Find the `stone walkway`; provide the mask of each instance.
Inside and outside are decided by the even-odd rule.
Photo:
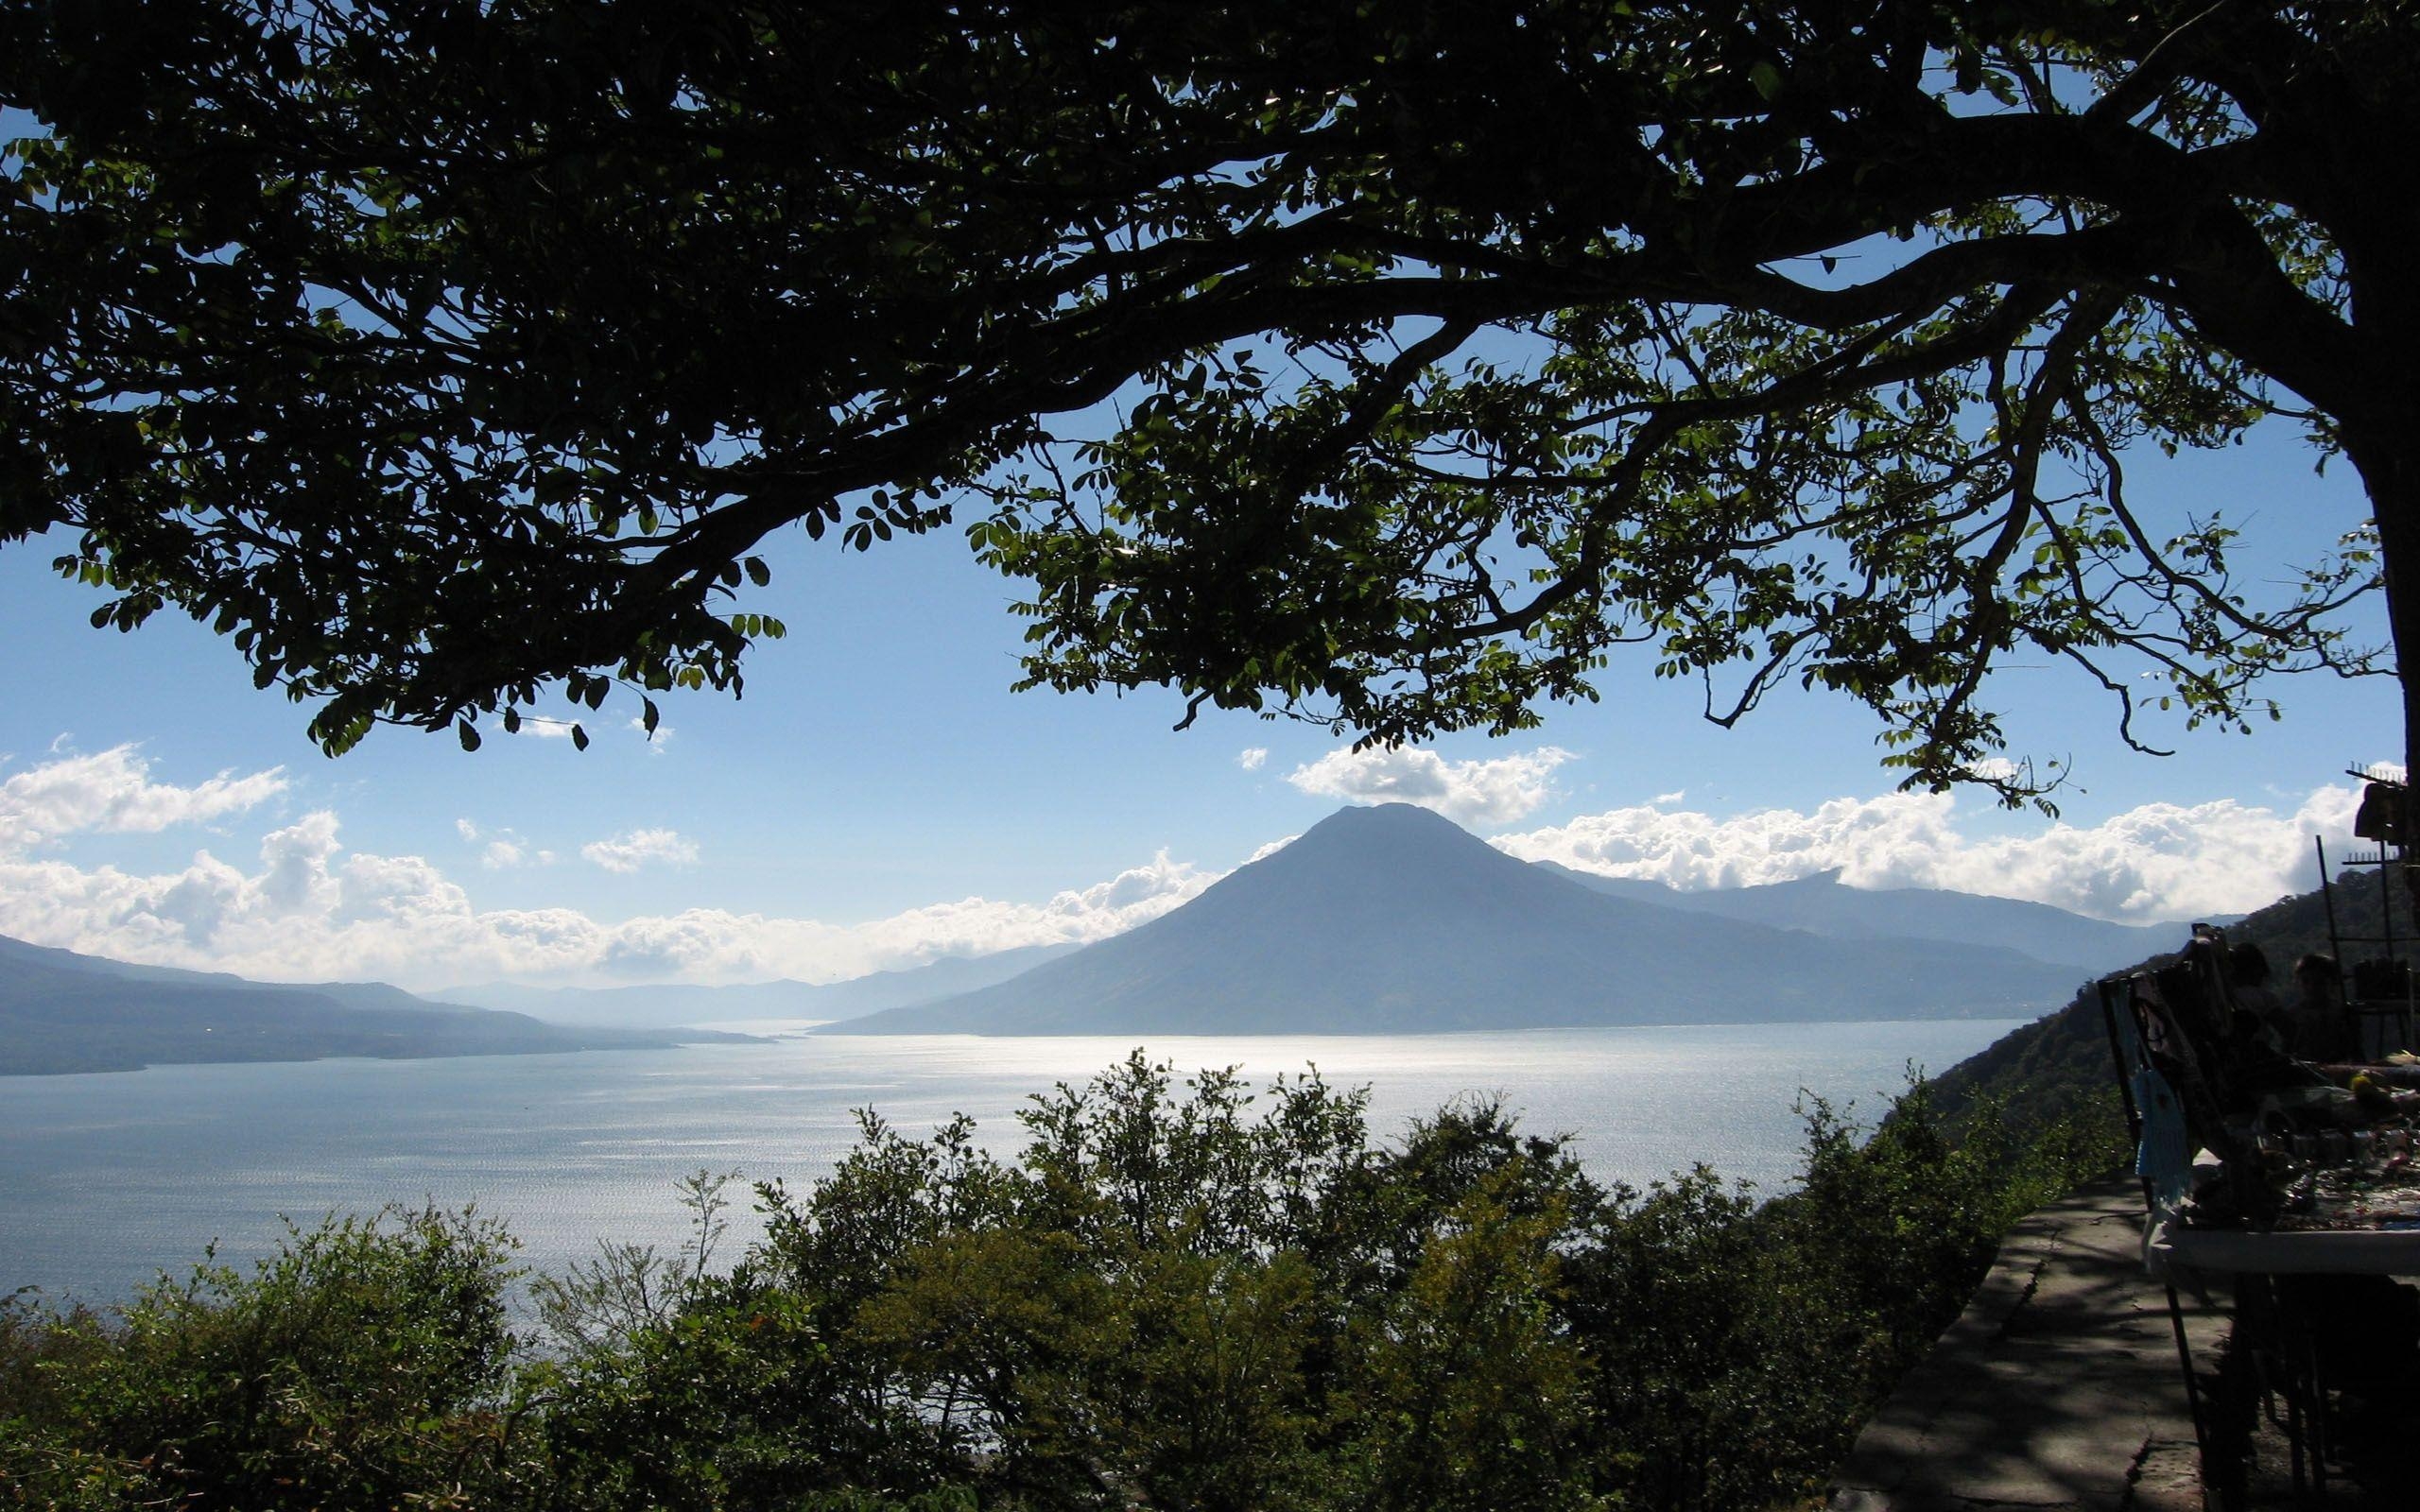
[[[2025,1220],[2006,1240],[1988,1277],[1965,1310],[1863,1432],[1836,1480],[1831,1512],[1969,1512],[1982,1508],[2073,1508],[2084,1512],[2199,1512],[2203,1505],[2192,1421],[2163,1290],[2139,1261],[2143,1209],[2139,1186],[2129,1178],[2090,1186]],[[2198,1306],[2187,1296],[2187,1327],[2197,1359],[2207,1362],[2225,1330],[2222,1308]]]

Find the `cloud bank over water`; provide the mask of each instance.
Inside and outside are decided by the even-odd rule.
[[[289,793],[284,770],[218,774],[189,786],[156,781],[143,753],[123,746],[95,754],[58,753],[0,780],[0,934],[115,958],[284,980],[378,978],[423,988],[505,977],[544,982],[837,980],[947,956],[1103,938],[1152,919],[1197,896],[1225,873],[1161,851],[1117,875],[1036,902],[968,896],[872,919],[841,922],[700,907],[607,921],[572,907],[484,908],[434,861],[348,849],[337,812],[322,807],[255,832],[258,840],[199,849],[182,868],[147,872],[76,859],[78,836],[153,833],[231,820]],[[2359,798],[2350,785],[2317,788],[2290,811],[2237,801],[2146,805],[2089,826],[2052,825],[2026,834],[1991,833],[1951,797],[1896,794],[1720,816],[1687,809],[1680,792],[1524,832],[1495,833],[1494,843],[1512,855],[1695,888],[1776,882],[1838,868],[1850,885],[1942,887],[2027,899],[2131,922],[2245,911],[2313,885],[2309,834],[2342,844]],[[1570,753],[1550,747],[1485,761],[1448,762],[1428,751],[1331,753],[1288,776],[1303,791],[1362,801],[1418,800],[1484,833],[1535,813]],[[611,870],[697,861],[700,847],[672,830],[636,830],[587,845],[580,853]],[[555,860],[537,839],[460,820],[456,838],[472,847],[470,875]]]
[[[464,888],[426,858],[348,850],[335,811],[320,808],[262,834],[251,859],[233,863],[204,848],[182,869],[146,874],[56,855],[79,834],[162,831],[238,815],[287,791],[282,770],[218,776],[189,787],[153,782],[147,759],[125,746],[94,755],[60,755],[0,782],[0,935],[115,958],[281,980],[379,978],[420,988],[504,976],[559,981],[802,979],[815,982],[1030,944],[1089,941],[1129,929],[1194,897],[1219,875],[1161,854],[1111,879],[1031,903],[970,897],[868,921],[836,923],[704,908],[603,922],[573,908],[479,909]],[[695,863],[700,847],[668,828],[630,831],[581,848],[586,859],[614,872]],[[464,818],[455,828],[488,869],[554,859],[513,831],[489,831]]]

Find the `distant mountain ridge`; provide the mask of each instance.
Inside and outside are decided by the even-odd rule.
[[[231,973],[125,962],[0,936],[0,1001],[15,1001],[15,988],[54,976],[93,977],[192,989],[251,989],[274,992],[308,992],[354,1008],[430,1008],[432,1004],[402,988],[381,982],[334,982],[304,984],[263,984]]]
[[[2097,919],[2037,902],[1941,889],[1906,888],[1866,889],[1844,885],[1838,868],[1786,882],[1737,888],[1684,891],[1652,881],[1610,877],[1542,860],[1537,865],[1606,896],[1843,938],[1913,938],[2001,946],[2044,962],[2096,972],[2113,970],[2159,951],[2174,949],[2189,933],[2189,920],[2133,925]]]
[[[549,1053],[603,1048],[648,1048],[733,1037],[695,1033],[652,1035],[603,1029],[582,1031],[546,1024],[522,1014],[432,1003],[383,983],[263,984],[228,974],[133,965],[0,936],[0,1075],[132,1070],[159,1064],[319,1059],[335,1056],[411,1058],[470,1055]]]
[[[1020,947],[975,957],[946,957],[917,967],[893,970],[821,986],[790,981],[713,987],[679,984],[596,988],[540,988],[504,982],[447,988],[429,995],[441,1001],[525,1013],[557,1024],[647,1027],[759,1019],[838,1020],[934,1001],[989,986],[1079,948],[1071,943]]]
[[[1997,947],[1917,938],[1835,938],[1620,898],[1506,855],[1426,809],[1398,804],[1340,810],[1277,852],[1242,868],[1164,917],[988,988],[921,1006],[892,1009],[822,1033],[1376,1033],[1582,1025],[2031,1015],[2073,992],[2078,970]]]
[[[132,965],[0,938],[0,1072],[118,1069],[173,1061],[477,1054],[667,1044],[718,1037],[678,1025],[758,1019],[825,1020],[830,1033],[1375,1033],[1608,1024],[2031,1015],[2067,998],[2079,980],[2174,944],[2185,925],[2117,925],[2026,902],[1926,889],[1861,890],[1841,885],[1837,872],[1753,888],[1692,892],[1512,859],[1428,811],[1399,804],[1344,810],[1159,919],[1090,947],[1036,946],[817,986],[789,981],[719,988],[675,985],[580,990],[493,984],[420,997],[382,983],[259,984],[227,974]]]

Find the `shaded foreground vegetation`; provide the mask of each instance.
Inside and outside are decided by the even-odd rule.
[[[300,1231],[250,1275],[210,1261],[106,1315],[19,1297],[0,1307],[0,1506],[696,1508],[704,1509],[1763,1507],[1816,1488],[1873,1405],[1961,1307],[2010,1222],[2119,1158],[2105,1120],[2027,1124],[1988,1104],[1952,1124],[1917,1085],[1869,1139],[1828,1106],[1808,1108],[1802,1187],[1769,1203],[1703,1167],[1638,1191],[1592,1183],[1564,1138],[1525,1133],[1495,1105],[1451,1105],[1390,1144],[1372,1143],[1361,1092],[1284,1078],[1257,1098],[1229,1072],[1180,1082],[1138,1054],[1080,1089],[1063,1085],[1021,1114],[1030,1143],[1012,1163],[984,1154],[964,1119],[915,1140],[866,1114],[860,1144],[812,1191],[757,1188],[769,1228],[727,1271],[714,1264],[726,1183],[703,1173],[684,1187],[696,1231],[678,1256],[607,1245],[595,1261],[532,1285],[543,1328],[515,1332],[510,1236],[475,1213],[399,1211]]]

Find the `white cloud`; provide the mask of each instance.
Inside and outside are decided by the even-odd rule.
[[[295,824],[263,837],[260,853],[265,868],[254,884],[261,901],[274,913],[285,915],[320,913],[342,902],[342,883],[332,874],[330,863],[338,850],[337,816],[331,811],[321,810],[305,815]]]
[[[644,716],[632,715],[627,723],[627,728],[648,743],[651,754],[660,754],[675,738],[675,728],[668,723],[660,721],[653,731],[648,731]]]
[[[1552,746],[1492,760],[1448,761],[1430,749],[1409,747],[1335,750],[1288,774],[1286,781],[1304,792],[1360,803],[1407,802],[1427,807],[1463,826],[1505,824],[1522,819],[1544,803],[1553,794],[1549,779],[1555,769],[1574,758],[1571,752]]]
[[[1269,753],[1266,747],[1248,747],[1241,751],[1237,758],[1237,765],[1245,771],[1258,771],[1265,765]]]
[[[698,846],[670,828],[654,828],[632,831],[584,846],[580,855],[606,870],[621,874],[634,873],[651,862],[682,867],[695,864],[699,858]]]
[[[1685,800],[1687,791],[1684,789],[1657,795],[1650,800],[1652,806],[1661,807],[1675,805]]]
[[[0,854],[17,853],[79,833],[156,833],[179,824],[199,823],[257,806],[287,789],[282,766],[236,777],[226,771],[191,787],[151,782],[148,763],[130,744],[88,755],[61,755],[0,782]]]
[[[0,850],[0,934],[126,960],[232,971],[265,980],[383,979],[420,988],[500,977],[571,983],[641,979],[831,981],[956,954],[1107,937],[1167,913],[1216,883],[1221,874],[1161,854],[1105,880],[1034,902],[971,897],[851,923],[699,908],[607,921],[569,908],[483,910],[434,862],[346,850],[336,814],[316,810],[262,835],[251,861],[199,851],[185,867],[150,874],[76,865],[48,845]],[[1836,868],[1856,886],[1927,885],[2028,898],[2130,922],[2243,911],[2310,885],[2310,833],[2341,844],[2359,797],[2352,787],[2320,788],[2288,811],[2232,802],[2146,805],[2090,826],[2058,825],[2017,835],[1985,833],[1948,798],[1901,794],[1720,817],[1657,805],[1616,810],[1495,841],[1512,854],[1695,886],[1772,882]],[[69,755],[52,765],[88,764],[9,793],[13,834],[58,837],[228,812],[284,789],[276,772],[183,789],[150,783],[139,761],[121,753],[117,767]],[[510,846],[525,865],[553,859],[513,832],[459,820],[455,829],[484,863]],[[634,866],[692,846],[669,830],[629,833],[599,845],[631,849]],[[123,803],[19,799],[87,789],[143,795]],[[1491,791],[1466,763],[1442,766],[1471,792]]]
[[[556,860],[552,851],[532,847],[523,835],[510,826],[490,832],[467,817],[456,819],[457,832],[464,841],[474,844],[485,840],[478,852],[479,866],[488,870],[510,869],[526,865],[550,865]]]
[[[576,721],[547,716],[524,715],[515,733],[521,737],[543,740],[571,741]],[[630,731],[649,742],[650,749],[658,752],[674,739],[675,731],[671,724],[660,723],[650,738],[647,732],[643,716],[631,715],[624,724]],[[593,735],[600,727],[590,724],[587,728]]]
[[[1725,817],[1645,806],[1614,810],[1531,833],[1497,835],[1492,843],[1523,859],[1551,859],[1582,870],[1655,880],[1681,888],[1731,887],[1784,881],[1837,868],[1849,885],[1871,888],[1934,887],[2035,901],[2108,919],[2141,922],[2249,911],[2317,884],[2310,835],[2318,832],[2338,845],[2348,833],[2359,791],[2342,785],[2316,789],[2290,815],[2225,799],[2196,805],[2147,804],[2084,828],[2061,823],[2028,835],[1971,837],[1962,832],[1955,796],[1914,794],[1831,800],[1810,813],[1776,808]]]
[[[499,977],[569,983],[659,978],[711,982],[786,977],[825,982],[955,955],[1106,937],[1155,918],[1197,895],[1220,875],[1161,854],[1103,882],[1028,903],[972,897],[854,924],[701,909],[606,922],[571,909],[476,910],[463,889],[424,858],[345,851],[335,815],[320,810],[265,837],[249,870],[201,851],[182,870],[143,876],[106,867],[85,869],[60,860],[0,857],[0,934],[134,962],[233,971],[262,980],[383,979],[420,988]]]
[[[1298,834],[1290,834],[1258,847],[1246,860],[1247,865],[1259,861],[1281,850],[1300,837]]]
[[[1171,859],[1162,850],[1152,861],[1086,888],[1063,891],[1040,905],[975,898],[923,907],[853,926],[704,909],[629,921],[609,931],[595,962],[597,971],[617,976],[731,981],[780,976],[823,981],[922,963],[947,955],[977,955],[1026,945],[1088,942],[1123,932],[1181,905],[1219,879],[1218,875]]]

